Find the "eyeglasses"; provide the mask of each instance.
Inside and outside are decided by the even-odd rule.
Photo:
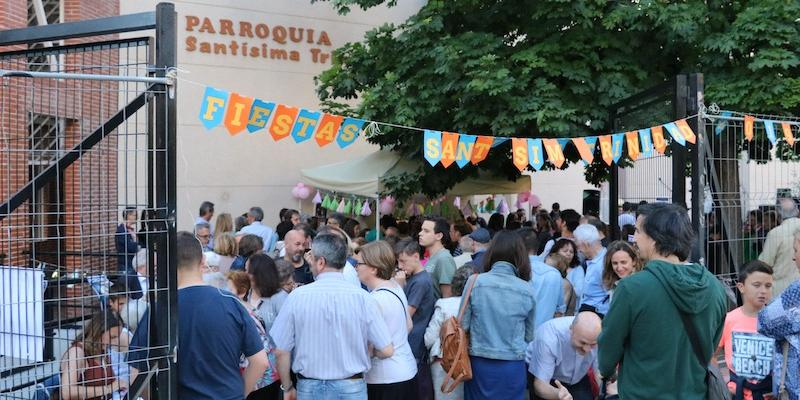
[[[367,264],[363,262],[357,262],[355,266],[357,267],[362,265],[367,266]]]

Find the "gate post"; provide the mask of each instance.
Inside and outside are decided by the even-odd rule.
[[[151,337],[159,348],[159,367],[155,399],[177,399],[177,368],[173,357],[176,350],[178,332],[176,234],[176,97],[169,92],[177,90],[174,85],[170,87],[164,86],[164,91],[156,96],[155,140],[153,144],[156,149],[155,164],[156,174],[153,178],[156,187],[155,200],[159,221],[165,221],[163,228],[166,234],[157,235],[156,245],[158,250],[156,253],[157,277],[160,289],[163,284],[165,290],[159,290],[156,296],[155,315],[150,319],[156,323],[151,325]],[[173,3],[159,3],[156,8],[156,53],[155,64],[157,77],[166,77],[166,68],[177,67],[177,55],[176,14]]]
[[[687,121],[696,134],[696,143],[691,149],[691,214],[693,229],[696,235],[697,253],[692,261],[696,262],[705,258],[706,239],[704,233],[705,221],[703,209],[705,193],[705,125],[700,114],[704,103],[704,78],[702,73],[694,73],[689,76],[687,99],[687,114],[698,116]]]
[[[687,147],[676,145],[671,146],[672,168],[672,202],[688,207],[686,200],[686,182],[685,171],[687,159]],[[688,95],[689,89],[687,85],[687,76],[682,74],[675,77],[675,92],[673,105],[675,119],[681,119],[688,116]]]

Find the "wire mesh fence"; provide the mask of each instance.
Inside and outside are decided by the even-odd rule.
[[[169,149],[166,136],[155,124],[170,115],[173,102],[162,100],[174,94],[167,85],[152,84],[140,78],[165,75],[165,68],[156,66],[154,38],[113,39],[97,37],[62,46],[33,46],[0,54],[0,131],[0,330],[0,399],[75,398],[128,398],[132,391],[142,394],[148,370],[168,375],[170,349],[165,340],[172,332],[155,335],[152,321],[170,321],[168,298],[162,294],[175,289],[175,282],[167,279],[168,235],[174,234],[173,210],[162,199],[170,192],[162,175],[168,174]],[[26,75],[28,71],[61,73],[60,77],[39,77]],[[88,79],[71,79],[74,74],[90,75]],[[169,324],[157,329],[170,330]]]
[[[743,119],[744,114],[732,112],[710,114],[705,120],[707,140],[706,189],[704,205],[706,245],[706,261],[709,268],[721,274],[727,274],[734,279],[736,271],[747,262],[761,258],[774,267],[776,281],[784,277],[786,267],[772,255],[765,254],[765,244],[768,234],[783,223],[792,224],[794,219],[791,212],[781,212],[780,205],[783,200],[795,205],[800,194],[800,144],[792,143],[797,132],[797,126],[789,126],[790,136],[786,137],[778,124],[768,135],[765,123],[754,123],[752,141],[746,138]],[[748,114],[759,120],[768,120],[800,122],[796,117]],[[791,246],[781,249],[783,261],[790,259]]]

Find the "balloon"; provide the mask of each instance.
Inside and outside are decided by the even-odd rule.
[[[380,208],[379,208],[381,215],[386,215],[393,214],[395,206],[395,199],[391,196],[386,196],[380,203]]]
[[[519,193],[517,197],[519,203],[525,203],[529,202],[531,195],[531,193],[529,192],[521,192],[523,193]]]
[[[307,199],[310,195],[310,191],[311,189],[309,187],[302,183],[298,183],[292,190],[291,192],[293,196],[294,197],[298,199]]]
[[[532,193],[529,199],[530,206],[533,208],[541,206],[541,204],[542,204],[540,199],[537,195],[533,194]]]

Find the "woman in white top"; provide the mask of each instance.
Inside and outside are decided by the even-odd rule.
[[[412,322],[407,310],[408,304],[404,291],[392,278],[395,271],[396,261],[392,248],[383,240],[363,245],[356,256],[358,277],[369,289],[377,303],[391,335],[394,348],[394,355],[386,359],[372,358],[372,367],[365,375],[369,400],[393,400],[410,399],[417,397],[417,386],[416,377],[417,371],[416,362],[407,339],[412,326]]]
[[[434,313],[424,334],[425,345],[430,349],[431,363],[431,370],[433,382],[434,395],[436,400],[459,400],[463,399],[463,385],[459,384],[451,393],[442,393],[441,388],[446,374],[441,364],[440,330],[445,321],[452,317],[457,317],[462,295],[466,282],[473,271],[473,267],[472,263],[468,263],[456,270],[451,283],[453,297],[440,299],[436,301]]]

